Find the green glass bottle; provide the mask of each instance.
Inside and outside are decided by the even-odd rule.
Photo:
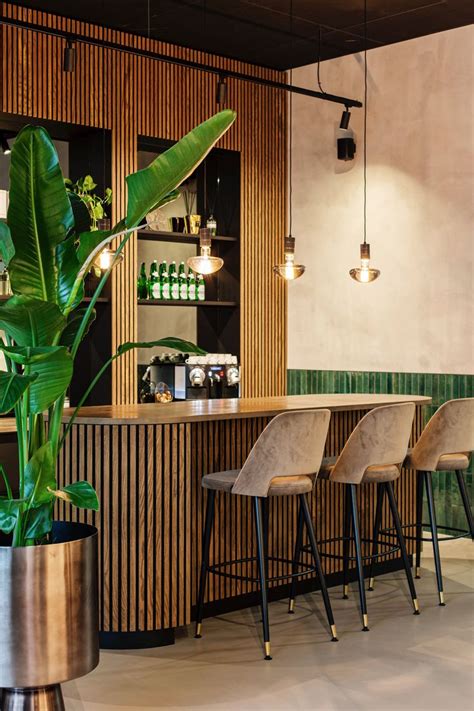
[[[163,275],[163,273],[168,272],[167,260],[163,260],[160,264],[159,269],[159,273],[160,279]]]
[[[180,299],[183,300],[188,300],[188,281],[186,273],[184,272],[185,273],[180,273],[178,277],[179,285],[179,289]]]
[[[157,284],[159,292],[159,282],[158,267],[156,259],[151,264],[150,269],[150,273],[148,281],[148,298],[153,299],[161,297],[159,296],[154,296],[157,292]]]
[[[171,296],[170,282],[170,278],[168,272],[163,272],[161,280],[161,298],[165,300],[170,300]]]
[[[168,271],[170,277],[177,273],[176,263],[174,260],[170,263]]]
[[[148,285],[146,271],[146,266],[144,261],[141,265],[139,276],[137,282],[137,293],[138,299],[143,300],[148,299]]]
[[[176,272],[175,272],[170,275],[170,279],[171,299],[174,300],[179,300],[180,296],[179,281],[178,276]]]
[[[196,292],[197,294],[196,299],[200,301],[204,301],[205,299],[205,283],[204,278],[202,274],[199,274],[197,278]]]
[[[188,278],[188,299],[191,300],[196,300],[196,293],[197,295],[195,277],[193,272],[190,272]]]

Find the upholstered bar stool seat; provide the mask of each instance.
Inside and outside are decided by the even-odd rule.
[[[196,616],[196,638],[201,637],[205,592],[208,574],[219,575],[259,584],[260,588],[265,659],[270,659],[270,635],[267,598],[267,586],[270,581],[281,582],[314,573],[318,576],[332,640],[337,641],[336,630],[315,536],[307,495],[312,492],[322,459],[330,420],[330,410],[309,410],[283,413],[273,418],[265,428],[250,452],[242,468],[206,474],[202,479],[202,487],[207,490],[206,520],[203,537],[201,571]],[[215,498],[216,493],[251,498],[254,511],[257,556],[231,561],[216,561],[211,565],[209,561],[210,540],[214,519]],[[267,505],[268,499],[275,496],[298,496],[299,502],[297,548],[301,546],[305,528],[309,539],[309,548],[312,555],[312,565],[268,554],[269,509]],[[258,577],[250,577],[235,573],[235,566],[241,563],[251,563],[257,562]],[[290,565],[288,572],[268,578],[269,561]]]
[[[361,482],[362,484],[369,483],[382,483],[396,480],[400,475],[400,471],[397,465],[370,465],[365,470]],[[318,477],[324,479],[330,479],[337,459],[337,457],[324,458],[319,472]]]
[[[416,536],[406,536],[412,540],[416,540],[416,577],[420,577],[421,549],[423,540],[432,541],[440,606],[445,604],[439,547],[439,541],[470,535],[474,541],[474,523],[469,496],[463,474],[469,467],[471,454],[474,448],[474,398],[462,398],[447,401],[438,409],[430,419],[413,449],[408,452],[404,466],[417,472],[416,519]],[[432,473],[438,471],[455,472],[461,499],[465,512],[468,525],[468,531],[450,526],[438,526],[436,516],[432,479]],[[424,488],[426,490],[431,538],[423,538],[423,528],[427,527],[422,521]],[[446,533],[442,539],[438,535],[438,527]],[[409,523],[405,528],[411,528]]]
[[[314,484],[314,479],[308,476],[282,476],[271,479],[268,496],[297,495],[308,493],[312,491]],[[231,493],[234,484],[241,470],[236,469],[205,475],[202,480],[202,488]]]
[[[433,471],[447,471],[464,470],[468,469],[470,461],[470,452],[460,452],[458,453],[444,454],[440,456]],[[408,468],[416,469],[416,462],[413,457],[413,450],[409,450],[404,466]]]

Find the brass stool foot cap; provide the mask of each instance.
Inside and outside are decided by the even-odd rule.
[[[265,655],[264,660],[272,660],[272,658],[270,652],[270,642],[265,642],[264,645]]]
[[[420,579],[421,577],[420,573],[420,569],[421,568],[417,567],[415,569],[415,579]]]
[[[201,635],[202,629],[202,623],[197,623],[196,625],[195,636],[194,634],[195,639],[199,639],[202,638],[202,633]]]
[[[343,594],[342,599],[348,599],[348,585],[344,585],[343,588]]]
[[[367,614],[363,614],[363,627],[362,631],[369,631],[368,622],[368,616]]]
[[[369,591],[373,591],[374,589],[374,579],[372,576],[369,580],[369,584],[368,589]]]
[[[444,592],[442,591],[440,591],[439,594],[439,602],[440,606],[445,606],[444,596]]]
[[[331,641],[336,642],[338,641],[336,628],[335,624],[330,626],[332,635]]]
[[[294,599],[290,599],[289,603],[288,614],[294,614],[295,602],[295,600]]]
[[[419,606],[417,598],[413,598],[412,602],[413,602],[414,609],[414,613],[415,615],[419,615],[420,613]]]

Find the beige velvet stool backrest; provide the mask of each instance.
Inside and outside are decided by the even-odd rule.
[[[285,412],[275,416],[265,428],[256,442],[239,473],[232,489],[232,494],[267,497],[272,479],[278,477],[287,477],[307,475],[316,476],[321,465],[330,419],[330,411],[326,409]]]
[[[415,406],[412,402],[375,408],[369,411],[358,423],[349,437],[330,474],[330,480],[351,484],[359,484],[362,480],[366,469],[371,466],[390,465],[400,465],[406,457],[415,410]]]
[[[435,471],[441,455],[457,453],[471,453],[474,449],[474,398],[450,400],[441,405],[428,422],[411,453],[410,460],[411,465],[418,470],[427,471]]]

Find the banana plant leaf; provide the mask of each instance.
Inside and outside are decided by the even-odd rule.
[[[26,539],[32,540],[41,538],[50,532],[52,528],[52,503],[45,503],[29,511],[26,517],[26,523],[24,535]]]
[[[8,226],[4,221],[0,220],[0,256],[7,267],[10,261],[13,257],[15,253],[15,248],[11,236],[10,230]]]
[[[193,343],[176,337],[165,337],[158,340],[149,342],[127,342],[119,346],[116,353],[115,358],[135,348],[148,348],[157,347],[170,348],[178,351],[182,353],[187,353],[199,355],[205,355],[206,351],[202,349]]]
[[[83,232],[90,230],[91,224],[91,220],[89,212],[84,202],[76,193],[68,190],[67,194],[70,202],[74,217],[74,233],[77,235]]]
[[[45,503],[51,502],[53,496],[48,489],[55,489],[56,485],[55,472],[51,442],[47,442],[39,448],[38,448],[26,465],[24,472],[24,488],[23,495],[27,500],[28,507],[35,508]]]
[[[12,532],[16,524],[20,510],[24,502],[24,499],[13,499],[2,497],[0,497],[0,529],[3,533],[8,534]]]
[[[0,349],[10,361],[23,366],[33,366],[38,363],[49,359],[52,354],[62,350],[62,348],[58,346],[49,346],[33,348],[34,347],[12,346],[4,346],[0,345]]]
[[[126,224],[129,227],[139,225],[146,215],[159,204],[161,200],[180,185],[193,172],[196,167],[205,157],[215,144],[234,122],[237,113],[231,110],[224,110],[197,126],[177,143],[158,157],[146,168],[126,177],[128,197]]]
[[[58,490],[50,490],[50,493],[58,498],[68,502],[79,508],[81,508],[98,511],[99,509],[99,501],[96,492],[89,482],[85,481],[77,481]]]
[[[31,385],[39,375],[35,374],[28,376],[21,375],[14,373],[8,373],[4,371],[0,371],[0,414],[8,413],[15,405],[30,385]]]
[[[72,235],[56,247],[56,259],[58,271],[58,302],[62,310],[71,310],[77,307],[84,297],[84,286],[82,280],[77,286],[74,293],[74,298],[71,299],[71,293],[74,287],[77,275],[81,267],[76,248],[76,235]]]
[[[15,255],[11,260],[9,270],[13,292],[27,295],[45,301],[57,302],[57,272],[55,249],[74,229],[74,218],[70,202],[67,195],[56,151],[47,131],[40,127],[26,126],[19,132],[12,150],[10,172],[10,198],[7,220],[15,248]]]
[[[35,363],[31,367],[31,373],[38,376],[30,386],[29,395],[29,401],[30,411],[34,414],[40,414],[51,406],[55,401],[59,397],[66,391],[70,383],[73,371],[73,360],[71,356],[65,348],[58,348],[45,359]]]
[[[11,297],[8,301],[0,305],[0,327],[20,346],[36,346],[51,345],[56,334],[62,332],[66,325],[66,320],[57,305],[49,302],[43,301],[20,295]]]

